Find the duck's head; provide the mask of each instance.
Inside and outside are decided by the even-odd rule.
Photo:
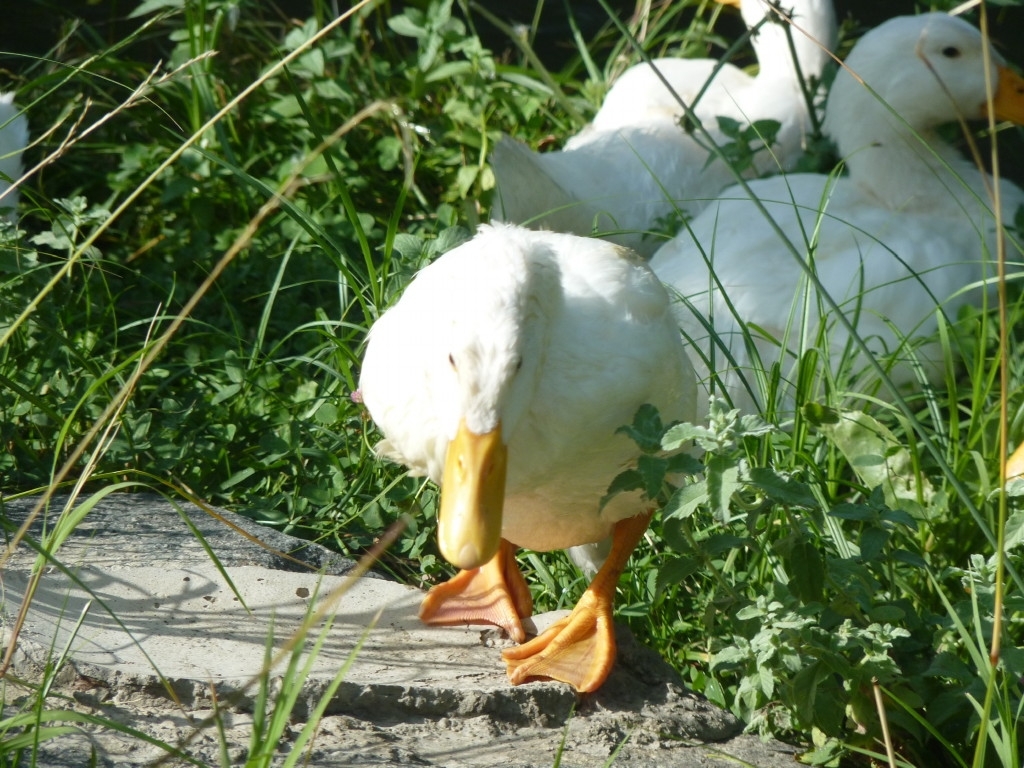
[[[899,116],[896,121],[916,131],[925,131],[960,118],[972,120],[987,116],[989,90],[986,80],[986,71],[990,72],[993,107],[997,119],[1024,123],[1024,79],[1009,69],[1003,59],[986,44],[979,31],[964,20],[940,13],[892,18],[866,34],[849,54],[845,69],[838,74],[829,99],[824,129],[836,140],[842,155],[857,147],[843,147],[843,137],[880,118],[889,122],[889,107]],[[877,97],[864,88],[861,80],[877,93]],[[879,97],[888,107],[880,106]]]
[[[463,570],[478,567],[492,558],[500,543],[508,456],[506,430],[515,425],[530,395],[530,380],[537,368],[537,347],[543,337],[543,313],[537,309],[550,303],[537,300],[539,291],[546,291],[545,277],[528,259],[506,258],[485,258],[482,254],[463,273],[464,291],[446,339],[445,365],[450,397],[442,415],[448,427],[448,443],[441,486],[438,532],[441,554],[450,562]],[[475,240],[486,247],[491,239],[486,232]]]

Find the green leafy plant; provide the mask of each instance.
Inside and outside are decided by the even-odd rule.
[[[732,44],[719,6],[695,1],[652,5],[620,26],[610,22],[590,37],[572,19],[568,62],[555,69],[532,47],[538,19],[492,50],[480,36],[502,19],[462,2],[363,3],[339,19],[328,2],[313,2],[307,19],[293,19],[261,3],[151,1],[97,28],[68,18],[60,43],[46,56],[5,59],[35,136],[17,224],[0,223],[0,492],[47,492],[68,478],[95,492],[132,483],[200,497],[352,555],[367,551],[395,519],[410,521],[380,565],[412,583],[430,584],[450,574],[434,545],[435,489],[374,457],[376,435],[357,398],[359,363],[367,330],[422,266],[465,239],[488,214],[493,177],[486,157],[502,131],[538,144],[576,133],[638,49],[653,55],[718,56]],[[1024,428],[1019,258],[1011,254],[1007,301],[1007,379],[997,377],[1001,347],[997,307],[986,305],[939,324],[939,339],[949,364],[945,391],[926,388],[897,408],[882,403],[855,370],[827,372],[828,334],[809,340],[796,377],[796,417],[780,425],[774,407],[782,373],[769,367],[752,384],[769,404],[763,414],[743,414],[715,401],[708,424],[666,425],[647,409],[623,430],[643,447],[645,457],[610,490],[641,489],[663,508],[621,582],[620,616],[677,667],[691,686],[744,719],[752,730],[797,741],[818,764],[888,759],[885,737],[903,765],[1019,765],[1022,658],[1019,496],[1004,501],[996,470],[1002,402],[1014,441]],[[23,698],[7,697],[0,721],[0,754],[27,760],[43,738],[60,738],[73,716],[50,692],[53,670]],[[572,605],[586,581],[562,554],[530,552],[522,557],[539,610]],[[747,169],[774,126],[724,124],[733,140],[716,161]],[[261,734],[273,742],[287,710],[289,690],[277,702],[266,689]],[[1020,11],[1019,1],[989,8],[992,21]],[[831,169],[827,145],[820,143],[809,163]],[[873,409],[868,417],[843,408],[849,397]],[[990,658],[993,636],[1004,641],[994,663]]]

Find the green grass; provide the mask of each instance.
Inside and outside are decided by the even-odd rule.
[[[634,58],[630,42],[611,24],[590,40],[577,30],[575,55],[560,69],[543,67],[527,40],[502,59],[479,42],[491,21],[472,7],[465,22],[446,2],[412,4],[400,15],[386,3],[369,4],[337,23],[327,3],[315,2],[310,19],[294,19],[257,7],[212,1],[146,4],[111,43],[98,28],[73,24],[49,57],[7,59],[36,138],[26,160],[39,169],[24,186],[18,229],[0,229],[0,475],[4,495],[82,484],[88,494],[124,481],[209,501],[355,556],[366,552],[388,526],[408,512],[411,522],[380,563],[409,583],[434,584],[451,572],[434,548],[435,490],[371,455],[376,433],[353,398],[366,330],[423,264],[463,240],[488,216],[492,181],[487,152],[503,130],[534,144],[575,132],[599,104],[608,80]],[[1022,653],[1021,510],[1015,496],[1004,511],[996,480],[1003,402],[1012,443],[1024,433],[1024,358],[1012,344],[1005,387],[998,378],[998,314],[994,309],[968,312],[941,330],[951,364],[946,389],[910,397],[905,410],[877,404],[871,421],[835,423],[835,411],[808,407],[788,429],[721,409],[697,438],[708,451],[702,476],[679,491],[663,487],[665,506],[621,584],[619,615],[681,671],[688,684],[750,723],[752,729],[808,745],[818,762],[862,764],[864,754],[883,755],[883,722],[904,765],[1019,765]],[[717,5],[679,1],[650,11],[643,46],[652,55],[718,55],[727,43]],[[59,738],[62,708],[45,680],[20,707],[8,705],[0,719],[0,757],[30,751],[34,738]],[[586,582],[562,554],[526,553],[520,558],[540,610],[571,606]],[[882,454],[883,466],[913,489],[908,495],[864,469],[864,457]],[[995,613],[1002,614],[1002,654],[994,671],[987,658]],[[799,403],[822,372],[818,357],[804,359]],[[1024,327],[1019,289],[1010,284],[1009,327]],[[652,452],[643,481],[661,489],[658,456]],[[658,443],[662,430],[647,420],[637,426]],[[833,394],[859,383],[842,377],[829,383]],[[992,545],[1004,530],[1005,567]]]

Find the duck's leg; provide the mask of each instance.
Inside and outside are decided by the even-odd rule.
[[[532,615],[532,597],[515,560],[516,546],[502,539],[495,557],[479,568],[462,570],[448,581],[429,590],[422,603],[419,614],[421,620],[428,624],[443,625],[472,624],[482,623],[495,625],[505,630],[512,639],[521,644],[526,638],[520,619]]]
[[[523,645],[505,650],[502,655],[507,664],[509,680],[516,685],[538,679],[552,679],[568,683],[581,692],[595,691],[606,680],[614,664],[616,652],[612,614],[616,586],[629,558],[648,526],[652,514],[648,513],[620,521],[614,527],[612,549],[607,559],[569,616],[553,625],[544,633]]]

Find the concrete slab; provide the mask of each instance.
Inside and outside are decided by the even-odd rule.
[[[318,571],[333,575],[344,575],[356,567],[354,562],[316,543],[305,541],[257,524],[244,516],[214,507],[201,508],[191,503],[168,499],[153,493],[112,493],[94,501],[84,494],[71,507],[80,510],[86,504],[92,504],[61,549],[61,561],[69,566],[84,563],[113,570],[140,566],[175,567],[210,561],[207,546],[223,565],[256,565],[278,570],[303,572]],[[0,500],[0,524],[8,537],[27,519],[36,506],[36,497]],[[29,533],[37,541],[43,541],[44,532],[52,531],[68,505],[69,495],[61,494],[54,497],[32,524]],[[29,547],[22,546],[6,566],[6,570],[30,568],[37,557]]]
[[[280,650],[309,614],[328,602],[333,623],[302,684],[302,694],[290,717],[298,728],[362,639],[366,637],[328,708],[309,759],[319,765],[550,766],[565,736],[564,766],[602,765],[618,748],[615,766],[704,766],[728,755],[762,767],[791,765],[793,750],[740,736],[741,723],[684,688],[678,677],[653,651],[638,645],[626,629],[619,628],[620,660],[608,683],[595,695],[580,697],[558,682],[510,687],[500,660],[500,648],[509,642],[487,627],[427,628],[416,619],[421,592],[389,581],[283,571],[239,563],[249,559],[233,549],[224,572],[184,544],[176,563],[155,532],[164,529],[180,536],[180,510],[152,498],[144,499],[146,524],[153,538],[141,543],[130,533],[118,537],[108,527],[133,499],[120,497],[74,534],[63,552],[69,573],[50,566],[42,579],[19,642],[17,673],[38,679],[45,664],[67,646],[70,660],[58,682],[78,710],[123,723],[173,744],[184,738],[194,759],[217,764],[220,753],[215,729],[196,734],[196,724],[218,703],[232,753],[242,760],[251,729],[257,687],[250,683],[262,668],[268,636]],[[93,750],[102,765],[143,765],[154,759],[153,751],[112,730],[94,727],[43,746],[41,768],[78,765]],[[24,556],[3,572],[4,643],[28,582],[31,557]],[[168,554],[150,557],[159,564],[139,564],[148,551]],[[331,598],[347,584],[351,587],[335,602]],[[289,750],[281,744],[281,761]]]
[[[75,581],[53,569],[43,579],[33,601],[28,635],[48,645],[52,639],[60,648],[70,644],[76,664],[116,668],[123,675],[161,675],[170,679],[246,682],[263,664],[264,647],[270,634],[275,648],[281,648],[298,630],[309,612],[322,608],[328,593],[344,588],[345,578],[273,571],[253,566],[229,567],[223,575],[211,564],[198,563],[194,567],[173,569],[143,567],[114,571],[87,565],[74,570]],[[415,615],[423,593],[400,584],[372,579],[357,579],[335,607],[333,627],[311,670],[313,674],[330,676],[344,663],[379,614],[348,676],[363,684],[411,684],[429,679],[436,683],[458,685],[464,679],[487,688],[508,685],[494,661],[495,650],[478,645],[479,630],[466,639],[467,628],[426,628]],[[8,604],[21,600],[29,577],[27,572],[12,571],[3,576]],[[88,605],[88,614],[78,630],[75,623]]]

